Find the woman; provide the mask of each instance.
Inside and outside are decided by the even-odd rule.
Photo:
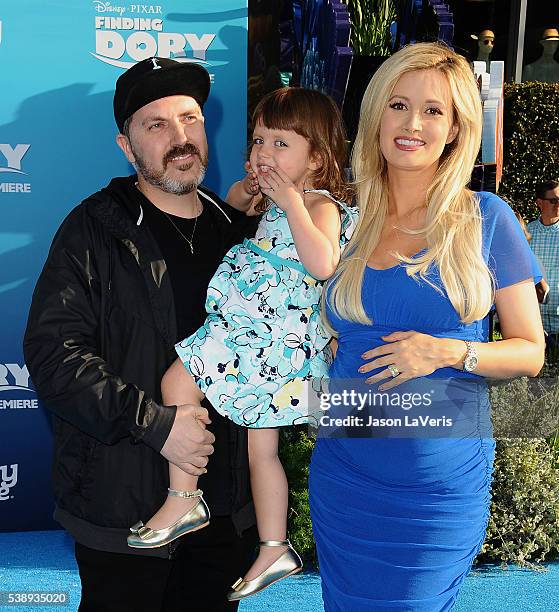
[[[537,374],[543,364],[544,338],[533,282],[539,273],[519,224],[507,204],[491,193],[474,194],[466,188],[481,143],[482,113],[476,81],[465,59],[437,43],[420,43],[400,50],[382,65],[369,84],[362,103],[359,129],[352,157],[360,214],[360,221],[324,296],[325,316],[338,338],[338,348],[330,374],[331,390],[350,379],[392,402],[381,406],[373,416],[399,416],[402,423],[434,414],[446,418],[413,433],[393,418],[393,427],[383,431],[382,425],[362,426],[354,419],[346,430],[322,428],[313,454],[310,477],[310,503],[327,611],[397,610],[434,612],[450,609],[484,539],[489,512],[494,443],[491,437],[484,377],[501,378]],[[499,314],[504,341],[488,343],[487,314],[494,303]],[[422,390],[423,405],[404,405],[404,390]],[[336,414],[358,415],[354,404],[331,409]]]

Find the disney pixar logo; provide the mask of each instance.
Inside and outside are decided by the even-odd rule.
[[[116,6],[108,2],[94,1],[94,7],[98,15],[94,16],[95,32],[95,52],[90,52],[96,59],[119,68],[128,69],[137,62],[156,56],[173,59],[185,63],[206,63],[206,52],[216,37],[216,33],[204,33],[200,35],[190,32],[165,32],[160,6],[142,5]],[[137,16],[147,14],[147,18]]]
[[[162,14],[162,7],[157,5],[132,4],[128,7],[124,6],[113,5],[108,1],[94,0],[93,2],[95,9],[98,13],[113,13],[121,15],[128,11],[133,14]]]

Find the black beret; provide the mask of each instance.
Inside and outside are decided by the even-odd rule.
[[[121,75],[116,83],[113,105],[116,124],[121,134],[125,121],[135,112],[149,103],[162,98],[175,95],[183,95],[193,97],[202,108],[208,97],[210,88],[210,78],[207,70],[198,64],[189,62],[185,63],[166,58],[152,57],[137,63]]]

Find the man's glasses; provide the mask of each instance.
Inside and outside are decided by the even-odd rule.
[[[559,197],[554,197],[550,198],[539,198],[542,200],[550,202],[551,204],[555,206],[559,204]]]

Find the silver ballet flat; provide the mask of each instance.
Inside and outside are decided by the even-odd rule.
[[[301,559],[288,540],[280,541],[267,540],[259,542],[262,546],[288,546],[288,548],[273,564],[253,580],[247,581],[240,578],[233,584],[227,596],[228,601],[237,601],[258,593],[275,583],[298,572],[304,567]]]
[[[128,546],[135,548],[155,548],[163,546],[175,540],[184,535],[201,529],[209,524],[210,514],[209,510],[202,496],[203,492],[199,489],[192,491],[179,491],[168,488],[168,495],[186,498],[200,497],[199,502],[191,509],[170,526],[159,529],[152,529],[146,526],[140,521],[130,528],[132,535],[128,536],[127,540]]]

